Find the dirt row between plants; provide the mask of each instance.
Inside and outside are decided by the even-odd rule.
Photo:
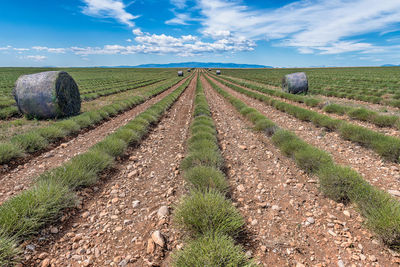
[[[30,160],[26,163],[17,167],[9,172],[0,175],[0,182],[2,185],[0,189],[0,204],[2,203],[10,197],[29,187],[34,182],[34,178],[38,176],[47,170],[57,167],[68,161],[73,157],[86,151],[92,146],[103,139],[118,128],[128,123],[131,119],[152,105],[157,102],[180,86],[186,79],[183,80],[162,93],[137,106],[130,110],[120,114],[105,122],[97,127],[83,133],[68,141],[59,145],[53,149]]]
[[[264,103],[239,93],[220,83],[214,79],[212,79],[216,84],[231,94],[240,99],[248,105],[257,109],[281,127],[292,131],[298,136],[308,143],[328,152],[332,155],[336,163],[353,167],[357,171],[367,180],[373,185],[383,189],[400,198],[400,171],[398,163],[389,162],[384,160],[372,150],[363,147],[352,142],[342,139],[337,132],[328,132],[321,128],[317,128],[310,122],[305,122],[295,118],[287,113],[278,110]]]
[[[73,211],[63,224],[47,227],[37,239],[25,245],[25,257],[24,266],[159,266],[164,262],[170,251],[182,244],[178,234],[170,225],[170,210],[184,191],[183,179],[179,172],[179,164],[185,152],[184,144],[189,132],[196,81],[195,77],[188,88],[147,137],[138,147],[129,148],[127,154],[128,160],[118,162],[113,172],[108,174],[94,187],[84,190],[80,195],[82,204],[79,210]],[[160,232],[165,243],[163,248],[155,243],[151,237],[156,230]]]
[[[281,154],[264,134],[251,131],[251,126],[228,102],[215,92],[203,78],[202,80],[217,129],[220,142],[228,171],[228,180],[233,188],[232,197],[234,202],[240,210],[247,222],[246,226],[251,240],[246,247],[264,266],[335,266],[362,266],[391,266],[400,261],[394,254],[373,238],[372,234],[362,226],[362,218],[355,210],[325,198],[317,189],[316,178],[308,175],[298,168],[292,160]]]
[[[355,125],[361,126],[380,133],[396,137],[400,137],[400,130],[394,128],[388,127],[379,127],[372,123],[358,120],[352,119],[347,115],[340,115],[332,113],[328,113],[319,108],[314,107],[310,107],[305,104],[274,96],[237,84],[234,85],[242,88],[246,90],[265,95],[273,99],[276,99],[283,102],[296,106],[326,115],[335,119],[338,119],[346,121]],[[225,80],[227,82],[231,82],[226,80]]]

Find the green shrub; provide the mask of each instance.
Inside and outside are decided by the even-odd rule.
[[[120,129],[116,132],[114,134],[118,139],[122,139],[125,143],[129,144],[138,143],[140,140],[141,139],[139,134],[132,130],[127,128],[123,128],[125,129]]]
[[[314,147],[308,145],[303,148],[304,149],[299,149],[295,151],[294,156],[296,163],[300,168],[309,173],[311,173],[315,172],[322,167],[327,164],[332,164],[332,160],[329,154],[324,151],[318,149]]]
[[[344,106],[336,104],[329,104],[324,107],[323,110],[328,113],[333,113],[341,115],[344,115],[346,112],[346,108]]]
[[[68,135],[72,133],[75,133],[79,131],[80,129],[80,125],[75,122],[71,120],[62,120],[64,121],[59,121],[53,124],[55,126],[61,129]]]
[[[389,136],[378,136],[374,138],[370,138],[373,140],[370,143],[370,145],[378,154],[386,159],[394,162],[398,162],[399,161],[400,153],[400,141],[398,138],[394,138]]]
[[[94,124],[94,121],[87,115],[82,115],[75,117],[71,119],[71,120],[75,122],[79,125],[81,129],[84,128],[88,128],[86,127],[90,126]]]
[[[343,123],[339,129],[341,136],[345,139],[360,143],[364,145],[366,145],[371,144],[374,139],[377,138],[378,133],[374,133],[374,132],[366,130],[366,129],[360,126],[354,125],[347,123]]]
[[[191,144],[201,140],[207,140],[211,141],[215,143],[217,143],[217,139],[215,135],[210,133],[205,132],[202,132],[194,134],[189,138],[188,143],[190,146]]]
[[[199,236],[207,233],[212,234],[226,234],[234,237],[237,236],[242,229],[244,222],[240,214],[230,201],[225,198],[222,194],[216,191],[210,191],[205,193],[198,191],[192,191],[189,195],[184,197],[176,209],[174,218],[177,223],[194,236]]]
[[[351,110],[353,111],[348,112],[349,117],[353,118],[351,119],[356,119],[364,121],[369,121],[373,115],[374,116],[376,113],[377,112],[370,111],[364,108],[359,108],[355,109]]]
[[[202,149],[191,153],[181,161],[181,167],[183,170],[187,170],[196,166],[204,166],[213,167],[219,169],[223,166],[223,160],[219,152],[220,151],[215,151],[206,149]]]
[[[14,239],[0,233],[0,266],[5,266],[3,267],[10,266],[14,266],[17,264],[18,260],[18,256],[21,252],[22,251],[18,248],[17,243]]]
[[[194,126],[191,126],[191,130],[192,134],[205,133],[209,133],[215,135],[217,134],[216,129],[214,127],[210,127],[206,125],[198,125]]]
[[[36,132],[32,131],[24,134],[20,134],[15,136],[11,138],[11,142],[23,150],[30,153],[43,149],[47,147],[48,143],[45,138],[41,136]]]
[[[19,238],[36,234],[41,227],[57,219],[61,214],[62,209],[73,206],[75,203],[75,196],[67,187],[52,181],[40,181],[31,188],[8,200],[0,206],[0,228],[10,235],[14,235]]]
[[[16,158],[21,157],[23,156],[23,152],[22,150],[19,146],[9,143],[0,143],[0,164],[8,162],[12,159]]]
[[[206,139],[202,139],[195,142],[192,142],[188,148],[188,151],[191,152],[195,152],[199,150],[205,149],[213,151],[218,151],[219,149],[218,145],[213,141],[211,141]]]
[[[318,99],[312,98],[305,98],[305,99],[304,103],[308,106],[312,107],[316,107],[320,102]]]
[[[205,235],[189,242],[181,251],[177,251],[172,257],[172,266],[177,267],[203,267],[207,266],[220,267],[253,267],[257,266],[256,264],[247,259],[245,254],[240,246],[236,246],[233,239],[225,235]]]
[[[37,129],[36,132],[48,141],[53,142],[62,138],[66,136],[65,130],[64,132],[63,129],[60,128],[55,125],[53,125],[46,127]]]
[[[227,194],[229,185],[224,175],[221,171],[216,169],[212,167],[201,166],[197,166],[190,169],[186,172],[184,176],[187,181],[191,184],[194,189],[205,192],[211,190],[209,189],[214,189],[218,191],[223,194]]]
[[[381,115],[377,115],[372,118],[371,122],[380,127],[392,127],[398,122],[398,118],[397,116]]]
[[[127,143],[120,139],[114,136],[108,136],[102,141],[93,146],[91,150],[96,151],[101,151],[113,157],[116,157],[122,155],[127,147]]]

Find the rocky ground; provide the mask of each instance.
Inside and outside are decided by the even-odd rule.
[[[33,183],[35,178],[47,170],[57,167],[68,161],[73,157],[86,151],[92,146],[120,127],[126,124],[135,116],[163,98],[182,84],[184,80],[182,81],[157,96],[156,96],[142,104],[137,106],[130,110],[120,114],[105,122],[97,127],[93,128],[88,131],[84,131],[80,134],[67,142],[61,144],[47,152],[41,155],[34,157],[24,164],[17,167],[11,171],[0,174],[0,181],[1,185],[0,192],[0,204],[12,196],[29,187]]]
[[[319,192],[316,177],[310,176],[298,169],[292,160],[282,155],[264,134],[252,132],[251,127],[230,104],[220,96],[203,80],[206,89],[206,93],[217,128],[221,146],[228,170],[229,180],[233,189],[232,198],[246,219],[250,242],[244,242],[245,247],[265,266],[395,266],[400,260],[397,254],[384,247],[362,224],[362,219],[354,209],[334,202],[326,198]]]
[[[69,215],[68,222],[47,228],[41,237],[25,246],[25,266],[159,266],[168,255],[170,251],[181,244],[181,240],[177,237],[178,233],[170,227],[171,210],[184,190],[183,180],[179,172],[179,164],[185,152],[185,140],[189,133],[188,129],[191,119],[196,78],[189,87],[144,141],[137,148],[130,148],[127,154],[128,160],[118,162],[113,172],[106,175],[102,181],[94,187],[84,190],[81,195],[82,203],[81,207],[73,213]]]
[[[382,159],[378,154],[371,150],[349,141],[342,139],[337,132],[328,132],[322,128],[318,128],[311,123],[302,121],[284,112],[279,111],[265,103],[246,96],[231,89],[214,80],[215,83],[231,94],[240,99],[248,105],[257,109],[262,113],[281,127],[292,131],[302,139],[308,143],[331,154],[336,163],[344,165],[350,166],[359,172],[367,180],[372,184],[389,192],[396,197],[400,197],[400,171],[398,163],[388,162]]]

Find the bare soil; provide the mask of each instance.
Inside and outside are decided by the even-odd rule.
[[[203,78],[207,96],[216,125],[219,138],[228,170],[228,178],[231,184],[233,200],[245,218],[252,242],[244,245],[263,266],[396,266],[399,259],[396,255],[374,239],[373,234],[362,226],[362,219],[352,207],[337,203],[326,198],[319,192],[316,177],[308,175],[295,166],[294,161],[281,154],[264,134],[252,131],[250,124],[224,99],[213,90]]]
[[[187,79],[185,79],[162,93],[154,97],[142,104],[137,106],[130,110],[118,115],[98,126],[87,131],[84,131],[79,135],[66,142],[59,144],[51,150],[33,157],[26,163],[18,166],[14,169],[8,172],[0,174],[0,182],[2,186],[0,188],[0,204],[2,203],[10,197],[29,187],[34,182],[34,178],[38,176],[47,170],[60,166],[65,162],[69,161],[73,157],[87,151],[92,146],[106,137],[120,127],[126,124],[137,115],[142,112],[155,103],[159,101],[182,84]]]

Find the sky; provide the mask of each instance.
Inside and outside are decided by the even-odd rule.
[[[229,62],[247,64],[257,64],[278,67],[353,66],[377,66],[385,64],[400,64],[400,0],[303,0],[299,1],[275,0],[120,0],[0,0],[0,66],[54,66],[59,67],[112,66],[195,61],[206,62]]]

